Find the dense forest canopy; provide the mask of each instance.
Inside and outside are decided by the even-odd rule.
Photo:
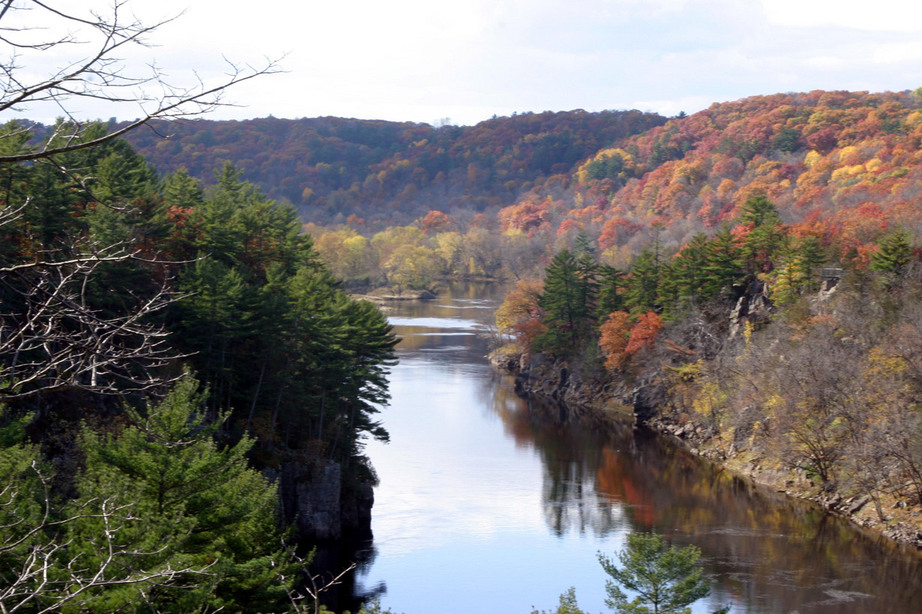
[[[350,216],[386,223],[406,223],[434,208],[456,215],[497,209],[552,175],[571,173],[576,163],[619,140],[663,123],[666,119],[658,115],[633,111],[607,111],[599,113],[575,111],[532,113],[489,120],[472,127],[447,126],[333,118],[287,120],[271,118],[237,121],[154,122],[150,131],[137,131],[128,138],[161,172],[184,168],[207,184],[211,182],[210,170],[224,160],[230,160],[271,197],[292,203],[307,222],[343,222]]]
[[[113,140],[44,158],[33,164],[10,162],[0,165],[3,198],[0,302],[3,306],[0,342],[0,482],[3,494],[0,504],[0,604],[11,607],[32,600],[49,607],[72,602],[81,612],[146,607],[159,611],[188,611],[229,607],[283,608],[297,565],[282,545],[293,510],[280,518],[277,490],[259,471],[334,463],[343,468],[343,493],[376,479],[361,449],[367,437],[388,438],[376,415],[388,401],[386,370],[394,358],[395,336],[376,305],[350,299],[318,258],[293,209],[268,200],[229,163],[215,170],[216,183],[208,190],[182,170],[163,178],[123,140]],[[0,128],[0,145],[9,156],[34,150],[24,126],[14,122]],[[107,132],[98,124],[80,136],[91,142]]]
[[[561,247],[573,248],[577,236],[584,232],[599,250],[601,261],[623,269],[656,237],[664,251],[673,254],[701,231],[712,236],[724,222],[732,222],[751,195],[764,194],[773,202],[783,221],[825,238],[842,237],[844,248],[868,251],[881,225],[898,224],[912,229],[917,223],[913,201],[919,190],[920,95],[916,93],[816,92],[755,97],[714,105],[698,113],[669,119],[636,112],[531,113],[488,120],[470,128],[329,118],[282,120],[270,118],[240,122],[185,122],[160,126],[157,131],[175,135],[163,140],[154,130],[135,134],[132,141],[162,170],[182,168],[210,185],[215,161],[228,159],[267,194],[294,203],[304,221],[315,223],[309,232],[338,257],[349,251],[348,265],[320,249],[328,264],[339,266],[338,276],[366,279],[397,264],[393,248],[376,250],[356,244],[405,225],[422,229],[427,237],[403,241],[438,252],[438,257],[417,250],[416,259],[427,263],[415,282],[440,274],[527,276],[527,263],[545,265]]]

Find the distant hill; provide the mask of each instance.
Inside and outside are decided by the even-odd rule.
[[[213,171],[226,159],[244,171],[244,178],[258,185],[269,197],[293,203],[307,221],[342,222],[350,215],[388,223],[406,223],[437,208],[459,217],[492,210],[513,203],[524,192],[558,174],[571,175],[576,165],[602,148],[614,146],[625,138],[664,124],[666,117],[637,111],[607,111],[594,113],[581,111],[532,113],[492,119],[470,127],[446,126],[335,118],[331,117],[293,120],[270,118],[239,121],[214,121],[154,122],[151,130],[133,131],[127,138],[160,172],[170,172],[182,166],[207,184],[213,182]]]
[[[499,213],[504,228],[556,235],[585,231],[604,249],[649,241],[651,227],[667,242],[677,247],[696,231],[713,229],[736,216],[741,205],[753,194],[764,193],[775,203],[785,222],[801,224],[805,232],[821,231],[834,234],[855,247],[867,243],[889,225],[903,225],[922,234],[922,149],[922,92],[879,93],[830,91],[752,97],[734,102],[716,104],[691,116],[676,118],[624,141],[619,147],[599,150],[578,166],[566,193],[561,197],[557,185],[539,186]]]

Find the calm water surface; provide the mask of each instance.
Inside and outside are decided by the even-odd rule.
[[[370,445],[368,451],[380,477],[373,514],[374,542],[370,560],[358,571],[358,590],[379,595],[384,606],[403,614],[531,613],[532,608],[555,610],[559,595],[573,585],[581,608],[592,613],[609,611],[604,605],[606,577],[597,561],[597,552],[616,553],[628,532],[656,530],[678,544],[694,543],[702,549],[713,595],[695,605],[695,614],[713,611],[720,604],[732,604],[734,614],[797,614],[922,613],[922,559],[806,505],[751,486],[629,425],[614,431],[591,424],[568,425],[561,409],[516,398],[509,378],[495,374],[483,358],[487,351],[486,326],[492,319],[498,289],[471,287],[453,288],[434,302],[397,304],[389,318],[403,340],[398,347],[400,362],[391,372],[392,405],[382,414],[392,442]]]

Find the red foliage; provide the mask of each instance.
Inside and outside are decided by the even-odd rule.
[[[627,355],[632,355],[643,349],[652,345],[663,326],[663,322],[659,315],[651,311],[640,316],[634,326],[631,330],[630,337],[624,351]]]
[[[556,234],[560,237],[565,235],[572,230],[579,230],[580,226],[574,219],[568,219],[563,221],[560,225]]]
[[[172,222],[175,227],[180,228],[185,226],[193,210],[191,207],[184,207],[177,205],[171,205],[166,213],[167,218]]]
[[[550,216],[548,209],[549,201],[545,201],[540,204],[536,204],[530,201],[526,201],[518,204],[503,208],[498,215],[502,231],[515,230],[526,232],[542,227],[548,223]]]
[[[641,230],[641,226],[623,217],[615,216],[607,220],[603,225],[601,234],[598,241],[600,248],[604,250],[616,245],[625,240],[629,236]]]
[[[437,210],[430,210],[424,217],[419,220],[420,227],[423,232],[428,235],[434,232],[444,232],[454,229],[456,225],[454,219],[449,215]]]

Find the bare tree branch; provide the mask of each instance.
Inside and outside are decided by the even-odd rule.
[[[0,612],[5,614],[23,611],[43,613],[58,612],[65,605],[78,607],[86,603],[91,594],[107,587],[139,584],[174,585],[192,575],[207,575],[211,566],[174,569],[168,564],[158,569],[135,568],[133,563],[158,552],[139,552],[119,543],[119,532],[129,524],[141,520],[132,514],[133,504],[120,503],[115,497],[89,501],[82,507],[86,510],[52,522],[52,505],[48,479],[33,461],[30,472],[39,480],[43,494],[41,518],[20,534],[7,529],[25,523],[25,519],[0,527],[0,555],[27,547],[19,565],[13,570],[5,569],[0,587]],[[85,565],[82,557],[67,553],[71,543],[59,538],[59,530],[83,519],[99,519],[103,526],[98,547],[98,561]],[[23,494],[17,490],[16,484],[8,484],[0,493],[0,511],[10,510]]]
[[[0,301],[0,401],[20,400],[67,388],[116,395],[152,389],[170,381],[161,368],[182,357],[170,349],[165,328],[155,322],[156,316],[180,297],[173,288],[170,270],[174,264],[140,249],[142,237],[102,244],[86,237],[88,230],[76,231],[77,236],[62,238],[62,245],[48,245],[32,234],[30,216],[44,204],[27,195],[11,200],[8,192],[0,212],[0,229],[28,244],[28,249],[11,250],[11,257],[0,258],[0,289],[5,300]],[[132,205],[97,196],[84,169],[68,168],[61,155],[99,147],[155,119],[189,118],[227,104],[221,99],[227,88],[280,70],[276,61],[267,60],[261,68],[227,62],[228,69],[223,78],[208,84],[193,72],[191,85],[175,85],[158,65],[139,66],[125,59],[131,48],[150,48],[149,38],[176,16],[145,24],[128,11],[129,0],[113,0],[106,14],[51,0],[0,0],[0,112],[33,109],[38,104],[53,103],[63,117],[39,146],[24,145],[29,125],[10,126],[0,134],[0,165],[24,171],[40,163],[49,165],[86,201],[129,215]],[[136,290],[129,284],[119,290],[120,310],[104,309],[88,295],[96,280],[113,266],[136,265],[150,271],[149,288]],[[130,102],[140,108],[140,117],[104,135],[76,110],[79,102],[101,102],[117,109]],[[52,51],[69,59],[42,74],[34,66],[21,66],[21,59]]]
[[[261,67],[239,64],[226,59],[227,70],[222,80],[207,84],[194,74],[194,85],[186,86],[171,83],[163,70],[154,64],[148,65],[146,73],[135,73],[121,55],[130,46],[150,47],[147,37],[177,17],[169,18],[146,25],[135,19],[123,18],[129,0],[115,0],[108,15],[102,16],[92,13],[87,17],[57,9],[40,0],[3,0],[0,4],[0,40],[13,49],[51,49],[73,45],[91,46],[92,52],[80,56],[62,68],[43,78],[37,78],[17,64],[16,52],[0,62],[0,112],[26,108],[37,103],[53,102],[67,121],[59,125],[57,133],[37,150],[0,155],[0,163],[33,161],[106,143],[155,119],[173,119],[197,116],[230,104],[223,101],[223,94],[228,88],[260,76],[281,72],[278,60],[266,60]],[[80,137],[93,120],[79,117],[72,111],[74,102],[82,99],[117,105],[134,102],[140,110],[140,117],[101,137],[85,140]],[[77,39],[70,35],[39,42],[29,42],[22,38],[22,34],[39,32],[46,22],[82,26],[88,39]]]

